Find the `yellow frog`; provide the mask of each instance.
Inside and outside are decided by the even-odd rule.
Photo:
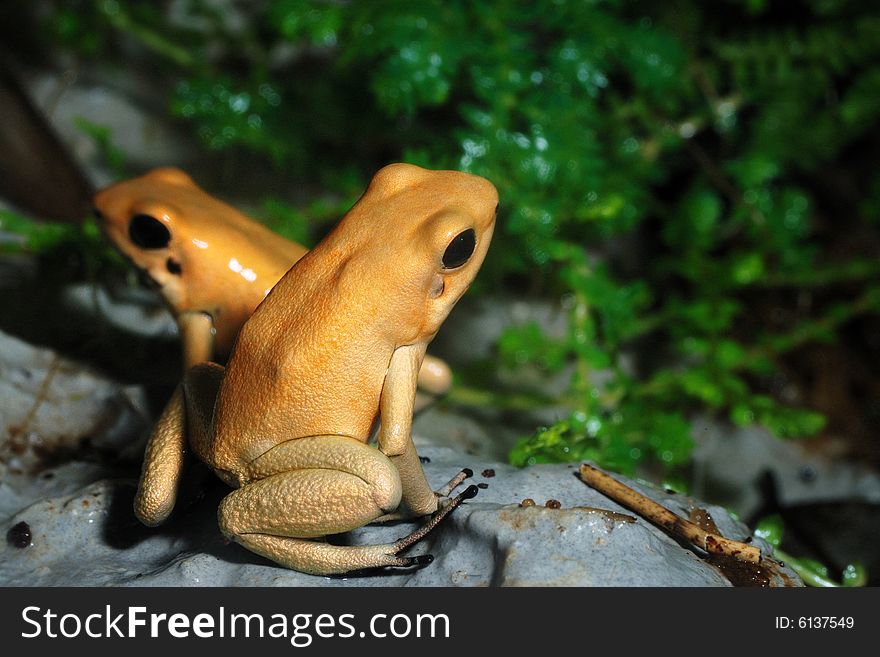
[[[182,169],[159,168],[139,177],[117,183],[102,190],[93,198],[96,213],[104,233],[120,252],[156,284],[177,322],[182,342],[185,370],[199,363],[223,359],[228,355],[243,324],[276,283],[308,250],[303,246],[284,238],[203,190]],[[449,389],[452,379],[449,367],[440,359],[427,355],[419,376],[419,387],[430,394],[443,394]]]
[[[450,500],[447,496],[469,473],[464,471],[436,493],[429,487],[410,435],[418,372],[428,343],[476,275],[491,241],[498,198],[494,186],[483,178],[455,171],[432,171],[400,163],[379,170],[363,196],[323,241],[285,273],[243,327],[226,368],[209,362],[190,369],[159,420],[149,441],[134,510],[148,526],[163,522],[173,509],[185,451],[189,448],[235,490],[222,500],[217,516],[223,535],[286,567],[317,575],[369,568],[427,563],[431,557],[405,557],[398,554],[421,538],[461,501],[477,493],[473,485]],[[382,545],[337,546],[320,539],[377,521],[434,514],[426,524],[398,542]],[[377,415],[382,418],[375,448],[367,443]]]

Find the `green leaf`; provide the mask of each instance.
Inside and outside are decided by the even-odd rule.
[[[772,547],[777,548],[781,545],[784,529],[781,516],[774,514],[763,518],[759,520],[753,533],[755,537],[760,538],[767,541]]]
[[[859,587],[866,586],[868,581],[868,574],[866,569],[861,562],[855,562],[846,565],[842,573],[842,584],[846,587]]]

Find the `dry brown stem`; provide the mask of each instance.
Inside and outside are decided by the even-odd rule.
[[[582,480],[587,484],[603,494],[631,510],[652,523],[710,553],[725,555],[753,563],[760,563],[761,553],[759,548],[715,534],[707,532],[695,524],[678,516],[661,505],[633,489],[621,483],[607,474],[588,464],[581,464],[579,473]]]

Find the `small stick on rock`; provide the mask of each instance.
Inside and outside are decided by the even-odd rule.
[[[698,525],[680,517],[642,494],[616,480],[607,474],[588,464],[581,464],[579,473],[582,480],[596,490],[631,510],[656,525],[684,539],[709,553],[725,555],[753,563],[759,563],[761,559],[761,552],[759,548],[704,531]]]

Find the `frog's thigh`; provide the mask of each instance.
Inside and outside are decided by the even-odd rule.
[[[334,546],[309,539],[348,531],[366,524],[398,506],[402,489],[396,469],[381,452],[354,439],[341,436],[322,436],[292,440],[278,446],[255,461],[253,472],[267,475],[233,492],[222,501],[218,515],[221,529],[225,535],[251,550],[285,566],[305,572],[326,574],[387,565],[406,565],[406,559],[394,556],[392,546]]]
[[[211,428],[213,423],[213,411],[220,386],[226,369],[216,363],[206,362],[190,368],[185,375],[184,384],[186,395],[188,441],[195,454],[206,464],[213,465],[213,441]]]

